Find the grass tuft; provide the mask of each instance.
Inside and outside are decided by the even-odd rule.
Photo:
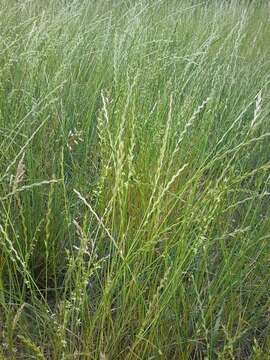
[[[270,172],[269,122],[270,106],[270,25],[270,8],[267,1],[186,1],[63,0],[33,1],[2,0],[0,6],[0,342],[1,359],[235,359],[270,359],[270,338],[269,334]]]

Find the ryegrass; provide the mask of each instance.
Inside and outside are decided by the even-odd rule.
[[[33,1],[2,0],[0,7],[0,260],[0,358],[12,359],[268,359],[270,342],[269,329],[270,228],[269,211],[270,152],[269,141],[270,8],[268,2],[159,0]]]

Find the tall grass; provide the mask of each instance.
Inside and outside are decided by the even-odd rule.
[[[269,317],[270,239],[270,167],[269,126],[270,100],[270,8],[267,2],[224,1],[146,0],[136,1],[112,0],[80,1],[2,0],[0,6],[0,312],[0,359],[15,359],[268,359],[270,355]]]

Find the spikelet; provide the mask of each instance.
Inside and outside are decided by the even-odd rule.
[[[262,95],[262,91],[260,90],[256,97],[256,103],[255,105],[254,116],[251,123],[251,128],[254,129],[258,124],[257,120],[261,112]]]
[[[24,180],[26,172],[25,163],[24,161],[25,153],[23,153],[21,159],[19,161],[16,172],[15,177],[13,183],[13,191],[15,191],[18,185]]]
[[[23,303],[18,310],[12,322],[12,330],[14,331],[21,316],[23,310],[26,305],[26,303]]]
[[[45,360],[45,357],[39,346],[38,346],[31,341],[30,339],[25,337],[21,335],[18,335],[18,339],[31,351],[33,356],[35,356],[36,359]]]

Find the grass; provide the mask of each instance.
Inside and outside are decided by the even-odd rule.
[[[269,313],[270,241],[270,149],[269,144],[270,84],[270,8],[268,2],[157,0],[126,1],[122,0],[28,1],[2,0],[0,7],[0,334],[0,359],[143,359],[270,359]]]

